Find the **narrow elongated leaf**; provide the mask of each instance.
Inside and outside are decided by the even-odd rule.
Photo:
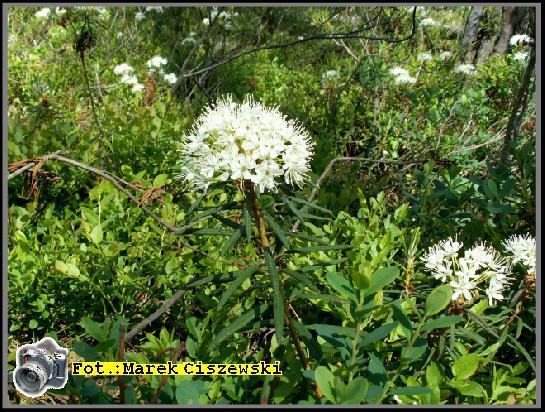
[[[231,210],[239,207],[239,202],[230,202],[219,206],[208,209],[199,214],[194,216],[186,221],[186,224],[203,218],[206,217],[211,216],[223,210]]]
[[[188,216],[189,215],[200,206],[200,205],[208,193],[208,189],[206,189],[199,197],[190,207],[187,212]]]
[[[284,196],[283,199],[290,209],[297,217],[299,219],[303,222],[304,222],[304,218],[299,210],[289,199],[288,197]]]
[[[202,228],[200,229],[188,230],[187,229],[186,234],[190,234],[196,236],[202,235],[207,236],[205,235],[216,236],[232,236],[235,232],[231,230],[222,229],[218,228]]]
[[[263,213],[265,220],[274,232],[275,234],[282,243],[284,246],[289,247],[290,242],[288,238],[282,229],[271,216],[266,213]]]
[[[297,320],[290,317],[290,323],[294,326],[304,343],[307,347],[309,351],[310,356],[314,359],[319,360],[321,359],[323,355],[322,348],[314,338],[306,326]]]
[[[221,297],[217,307],[218,311],[223,307],[228,300],[240,286],[242,283],[259,269],[258,264],[249,268],[240,271],[228,288]]]
[[[237,230],[241,229],[241,225],[235,222],[230,219],[224,217],[216,213],[216,214],[213,215],[213,217],[221,222],[227,226],[228,226],[234,229],[235,230]]]
[[[238,242],[242,235],[242,233],[241,229],[237,229],[234,233],[223,246],[220,253],[222,256]]]
[[[289,269],[283,268],[282,271],[290,276],[299,282],[303,283],[306,286],[310,289],[316,292],[320,292],[319,290],[314,283],[307,278],[304,274]]]
[[[279,343],[283,340],[284,318],[284,302],[281,293],[280,280],[276,265],[270,249],[265,249],[265,259],[271,278],[274,296],[273,297],[273,309],[275,325],[275,331],[277,339]]]
[[[362,341],[362,344],[364,347],[370,345],[379,341],[389,335],[392,330],[396,328],[399,322],[395,321],[396,322],[389,323],[381,326],[375,329],[371,332],[366,335]]]
[[[243,220],[245,229],[245,233],[246,237],[248,243],[251,243],[252,231],[252,226],[251,217],[250,213],[247,208],[245,208],[243,214]]]
[[[341,303],[349,303],[348,299],[344,299],[332,294],[328,294],[310,293],[306,292],[304,293],[300,293],[295,297],[306,299],[317,299],[331,301]]]
[[[261,316],[267,310],[268,306],[266,303],[257,307],[246,312],[219,332],[210,343],[210,349],[214,348],[229,336],[241,329],[251,322],[254,319]]]
[[[299,232],[294,232],[288,231],[290,232],[286,232],[287,237],[292,237],[313,242],[319,243],[320,244],[327,245],[330,243],[326,240],[325,240],[306,234]]]
[[[450,302],[453,293],[452,289],[450,285],[440,285],[431,291],[426,300],[425,307],[426,315],[431,316],[436,314],[445,309]]]
[[[460,316],[443,316],[438,318],[430,320],[423,326],[422,331],[430,331],[436,329],[445,328],[451,326],[449,325],[456,324],[464,319]]]
[[[325,208],[321,207],[314,203],[309,202],[303,199],[295,197],[291,197],[290,199],[294,201],[305,205],[313,209],[329,214],[333,216],[333,213],[329,210]]]
[[[302,213],[302,216],[307,220],[327,221],[332,221],[332,219],[331,218],[323,217],[318,216],[306,213]]]
[[[304,248],[291,249],[286,252],[291,253],[302,253],[320,251],[338,250],[349,249],[353,247],[350,245],[318,245],[320,246],[302,247]]]

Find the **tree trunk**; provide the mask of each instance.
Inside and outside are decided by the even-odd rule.
[[[502,19],[501,24],[500,33],[494,48],[494,53],[505,53],[508,49],[510,37],[514,34],[515,27],[520,20],[521,17],[520,8],[516,7],[502,7]]]
[[[461,43],[461,62],[472,62],[475,58],[475,43],[476,43],[479,31],[479,24],[484,15],[485,10],[483,6],[472,6],[469,15],[467,19]]]

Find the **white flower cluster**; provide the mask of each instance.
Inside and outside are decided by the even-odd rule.
[[[35,13],[35,16],[39,18],[48,18],[49,15],[51,10],[49,9],[51,8],[43,8],[41,9]]]
[[[436,21],[431,18],[425,18],[420,22],[421,26],[425,26],[438,27],[442,24]]]
[[[472,64],[459,64],[454,70],[455,73],[461,73],[469,75],[473,75],[476,70],[475,66]]]
[[[269,108],[253,100],[251,96],[246,97],[242,104],[238,104],[228,96],[216,102],[215,106],[207,107],[197,120],[193,129],[185,138],[182,148],[183,157],[181,161],[182,171],[180,177],[197,189],[205,188],[211,183],[217,181],[229,181],[250,180],[260,192],[275,190],[282,177],[286,183],[300,185],[306,180],[310,167],[309,162],[313,152],[313,144],[307,132],[295,121],[287,119],[276,107]]]
[[[135,93],[139,92],[144,89],[144,86],[138,82],[138,80],[136,76],[132,74],[134,70],[133,67],[125,63],[121,63],[123,64],[116,65],[113,70],[115,74],[122,76],[121,82],[132,86],[131,91]]]
[[[138,22],[144,20],[146,18],[146,14],[143,12],[137,12],[135,16],[135,20]]]
[[[156,71],[154,70],[159,70],[161,73],[163,70],[162,66],[167,64],[168,60],[158,55],[157,55],[152,58],[148,60],[146,64],[149,72]]]
[[[326,88],[331,87],[337,85],[338,82],[340,77],[338,72],[335,70],[329,70],[323,73],[322,72],[321,83],[323,88]]]
[[[517,46],[521,44],[529,43],[531,41],[531,37],[525,34],[515,34],[510,38],[509,43],[512,46]]]
[[[429,61],[433,60],[433,56],[429,53],[425,52],[427,53],[422,53],[418,55],[418,61],[421,62]]]
[[[451,57],[452,57],[452,53],[448,51],[444,51],[440,53],[439,58],[442,62],[443,61]]]
[[[407,70],[400,67],[395,67],[391,69],[390,68],[390,73],[394,76],[394,80],[396,84],[406,83],[415,84],[417,79],[411,76]]]
[[[467,302],[473,300],[478,294],[478,286],[484,282],[488,282],[485,292],[491,305],[496,301],[504,300],[503,292],[510,281],[510,268],[506,259],[501,257],[494,249],[483,243],[478,243],[464,252],[463,257],[459,257],[459,252],[463,245],[454,238],[449,238],[431,247],[426,255],[422,259],[434,278],[451,285],[454,291],[452,301],[461,299]]]
[[[528,234],[522,236],[513,235],[510,238],[503,242],[503,246],[507,252],[511,255],[511,260],[513,264],[521,263],[529,272],[535,274],[536,272],[536,239]]]
[[[513,55],[513,59],[517,61],[524,61],[528,57],[528,53],[526,52],[517,52]]]
[[[163,13],[164,11],[163,7],[159,6],[149,6],[145,8],[145,10],[146,12],[153,11],[157,13]]]

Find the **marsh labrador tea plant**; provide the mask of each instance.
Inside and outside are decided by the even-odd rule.
[[[535,7],[412,6],[266,7],[141,7],[8,6],[8,283],[8,379],[16,368],[16,348],[49,337],[69,350],[68,363],[106,361],[145,364],[200,362],[204,364],[280,364],[281,376],[69,376],[66,386],[30,399],[9,384],[8,401],[20,405],[296,405],[318,407],[328,405],[535,405],[539,369],[536,363],[536,290],[541,279],[536,233],[536,54]]]

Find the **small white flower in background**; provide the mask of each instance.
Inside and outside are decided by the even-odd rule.
[[[528,57],[528,53],[526,52],[517,52],[513,55],[513,59],[517,61],[524,60]]]
[[[116,65],[113,70],[115,74],[122,75],[126,75],[132,72],[133,72],[134,69],[129,65],[125,63],[121,63],[123,64]]]
[[[39,18],[48,18],[49,15],[51,10],[48,8],[43,8],[34,14],[36,15],[35,16]]]
[[[143,90],[144,88],[144,86],[142,84],[138,83],[136,85],[135,83],[131,89],[132,92],[139,92]]]
[[[203,18],[202,22],[204,26],[208,26],[210,23],[210,22],[209,18]]]
[[[301,40],[299,41],[304,40],[304,36],[298,36],[298,40]]]
[[[431,18],[425,18],[419,23],[423,26],[426,26],[437,27],[441,25],[440,23],[436,21]]]
[[[64,15],[65,13],[66,15],[66,9],[58,7],[55,8],[55,13],[60,16]]]
[[[96,9],[98,13],[102,16],[105,16],[109,14],[109,10],[107,8],[101,7],[97,7]]]
[[[452,53],[448,51],[444,51],[440,53],[439,58],[441,61],[445,60],[451,57],[452,55]]]
[[[515,34],[510,38],[509,43],[511,46],[515,46],[521,44],[528,43],[531,41],[531,37],[525,34]]]
[[[405,83],[413,84],[416,83],[417,79],[411,76],[407,70],[400,67],[397,67],[390,69],[390,73],[394,76],[394,80],[396,84],[400,84]]]
[[[143,12],[137,12],[135,16],[136,21],[141,21],[145,19],[146,17],[145,13]]]
[[[164,74],[164,80],[169,83],[172,84],[176,83],[177,77],[174,73]]]
[[[122,83],[129,84],[137,84],[138,82],[138,80],[136,76],[128,75],[129,74],[124,74],[121,80]]]
[[[119,39],[119,38],[123,37],[123,32],[119,31],[117,34],[117,38]]]
[[[421,62],[429,61],[433,60],[433,56],[429,53],[422,53],[418,55],[418,61]]]
[[[162,66],[167,64],[168,60],[158,55],[155,56],[146,62],[146,66],[147,65],[149,71],[152,71],[156,69],[162,70]]]
[[[454,70],[455,73],[462,73],[470,75],[474,73],[476,69],[474,65],[470,64],[459,64]]]
[[[502,243],[504,249],[511,255],[511,260],[513,264],[521,264],[531,273],[536,274],[536,239],[528,234],[522,236],[514,235]]]
[[[450,284],[453,290],[452,300],[462,299],[466,302],[473,300],[477,295],[480,289],[479,285],[488,281],[488,285],[484,290],[491,306],[495,301],[504,299],[503,292],[511,280],[510,275],[510,267],[507,260],[499,255],[495,249],[483,243],[477,243],[471,248],[464,251],[463,256],[459,257],[462,244],[454,238],[449,238],[429,248],[428,253],[421,258],[426,268],[434,278],[444,283]]]
[[[259,192],[274,191],[282,179],[287,183],[300,186],[307,178],[310,167],[309,162],[313,152],[313,144],[308,134],[297,122],[287,119],[276,107],[270,108],[254,101],[251,96],[247,96],[241,105],[235,102],[228,96],[217,101],[215,105],[206,108],[197,120],[193,128],[186,137],[182,147],[181,172],[180,177],[197,189],[205,188],[212,182],[220,181],[224,182],[243,179],[251,181]]]
[[[340,77],[338,72],[335,70],[329,70],[323,73],[322,74],[321,83],[324,88],[333,86],[337,84]]]
[[[163,13],[164,11],[163,7],[159,6],[149,6],[145,8],[145,12],[152,11],[159,13]]]

